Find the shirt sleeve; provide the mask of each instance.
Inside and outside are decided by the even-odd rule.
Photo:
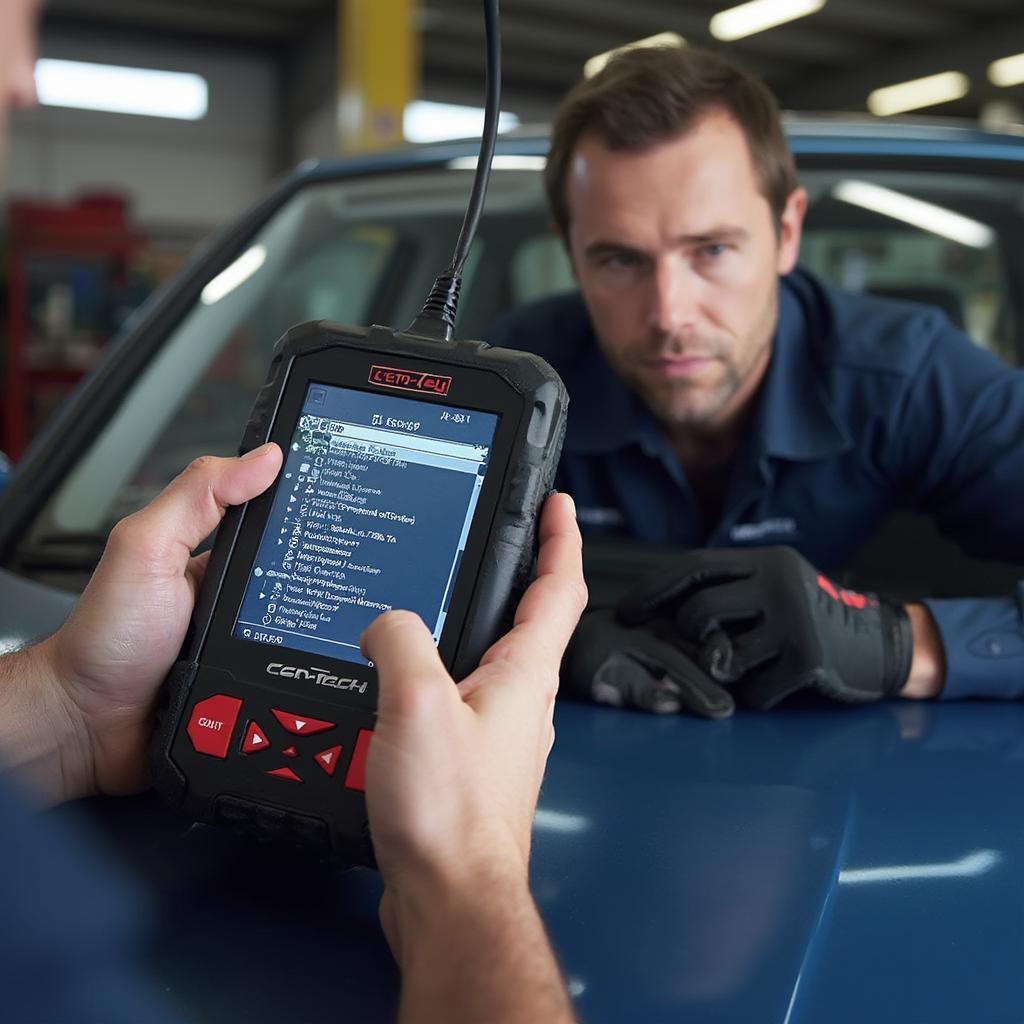
[[[889,468],[906,504],[933,518],[941,532],[955,540],[969,556],[1006,562],[1024,562],[1024,373],[975,344],[944,318],[935,313],[915,323],[913,333],[929,336],[924,356],[904,394],[889,415],[888,445],[897,462]]]
[[[945,700],[979,697],[1018,699],[1024,697],[1024,583],[1018,583],[1012,596],[1004,598],[970,599],[929,599],[925,601],[937,624],[945,650],[947,676],[941,698]]]
[[[943,317],[933,316],[917,326],[932,333],[931,344],[893,420],[890,440],[902,460],[898,470],[907,503],[929,517],[970,556],[1002,562],[1024,562],[1024,373],[976,345]],[[973,697],[1016,699],[1024,697],[1024,589],[1020,583],[1013,594],[1002,598],[926,600],[945,647],[947,678],[941,699]]]

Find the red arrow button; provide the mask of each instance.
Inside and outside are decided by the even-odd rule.
[[[195,750],[200,753],[223,759],[227,757],[231,736],[242,706],[242,700],[223,694],[210,697],[198,702],[194,707],[187,729],[187,733]]]
[[[268,771],[266,774],[277,777],[300,783],[303,781],[290,767],[282,767],[277,769]]]
[[[366,761],[373,735],[373,730],[361,729],[358,733],[355,746],[345,780],[345,787],[362,792],[365,792],[365,769]]]
[[[341,752],[343,748],[340,744],[321,752],[315,755],[315,760],[329,776],[333,776],[336,770]]]
[[[336,723],[316,719],[306,716],[297,716],[293,714],[272,708],[272,713],[281,725],[289,732],[296,735],[311,735],[335,728]]]
[[[249,754],[261,750],[269,749],[271,745],[265,733],[262,729],[255,721],[250,721],[245,739],[242,746],[242,753]]]
[[[295,746],[290,746],[282,750],[282,755],[289,757],[298,757],[298,752]]]

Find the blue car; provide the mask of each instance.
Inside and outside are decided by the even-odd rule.
[[[859,707],[795,705],[714,722],[565,703],[556,710],[557,739],[535,824],[534,889],[581,1017],[592,1024],[889,1022],[1009,1024],[1024,1021],[1024,706],[1001,703],[930,704],[895,702]],[[0,646],[11,648],[56,628],[72,606],[117,519],[143,505],[197,454],[233,454],[275,342],[288,326],[311,319],[404,325],[411,321],[457,234],[475,160],[475,142],[412,149],[379,157],[306,164],[200,251],[176,281],[145,306],[27,454],[0,497]],[[202,1021],[385,1020],[394,1011],[397,975],[374,918],[380,878],[363,869],[341,873],[276,861],[226,832],[189,825],[150,797],[92,802],[85,808],[147,891],[158,915],[148,964],[161,985]],[[811,203],[801,262],[840,286],[939,305],[976,341],[1016,366],[1024,363],[1024,138],[946,125],[819,120],[789,120],[788,132]],[[547,139],[526,133],[501,139],[485,217],[467,269],[458,334],[479,337],[499,311],[572,287],[571,271],[545,211],[540,175]],[[931,526],[909,514],[894,517],[839,576],[902,596],[1006,593],[1024,568],[968,560]],[[593,600],[606,601],[667,551],[619,542],[587,545],[586,562]],[[956,212],[960,232],[921,210]]]

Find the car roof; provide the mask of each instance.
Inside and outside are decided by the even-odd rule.
[[[782,118],[792,151],[798,156],[814,154],[937,157],[1024,162],[1024,132],[981,127],[972,122],[917,118],[874,119],[850,114],[810,115],[788,112]],[[292,176],[298,179],[330,179],[350,175],[442,165],[457,158],[476,155],[479,147],[478,139],[472,138],[435,143],[408,145],[379,153],[308,160],[299,165]],[[499,137],[495,155],[545,156],[550,140],[547,126],[525,126]]]

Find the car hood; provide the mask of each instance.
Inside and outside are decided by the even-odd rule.
[[[53,632],[64,622],[77,600],[77,596],[21,577],[0,568],[0,654],[10,652]]]
[[[702,1024],[862,1024],[864,1020],[1018,1022],[1024,1019],[1024,886],[1024,704],[891,702],[861,706],[785,704],[768,713],[742,710],[725,722],[658,716],[565,701],[556,707],[556,738],[536,819],[532,873],[534,891],[582,1018],[593,1024],[693,1021]],[[183,830],[180,817],[148,795],[134,800],[96,801],[91,811],[127,868],[140,877],[158,911],[150,967],[169,991],[208,1021],[314,1019],[336,1011],[340,983],[358,1019],[387,1019],[394,1009],[396,974],[374,918],[380,878],[363,868],[338,874],[306,866],[298,904],[295,866],[275,864],[244,840],[208,826]],[[0,572],[6,643],[31,639],[59,625],[72,605],[72,597]]]
[[[731,720],[715,722],[564,704],[556,717],[557,739],[537,819],[534,889],[584,1020],[599,1021],[802,1022],[1024,1020],[1024,914],[1019,867],[1024,850],[1024,708],[1009,704],[923,704],[901,702],[866,706],[782,707],[770,713],[741,711]]]

